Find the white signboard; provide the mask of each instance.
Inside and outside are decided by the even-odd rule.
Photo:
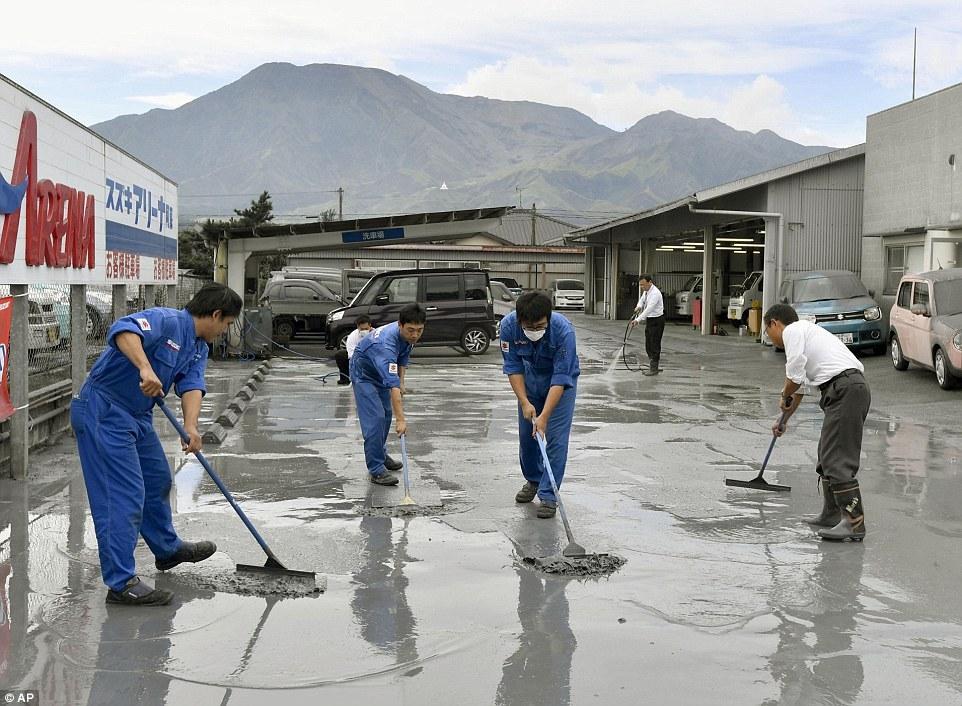
[[[176,284],[177,256],[177,192],[176,185],[0,75],[0,282],[24,284],[49,283],[99,283]]]

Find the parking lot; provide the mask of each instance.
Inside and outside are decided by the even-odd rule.
[[[930,371],[895,371],[888,356],[862,358],[874,397],[863,446],[862,480],[868,536],[863,544],[823,544],[800,518],[820,508],[813,469],[821,418],[816,399],[808,397],[786,436],[777,442],[766,477],[793,488],[782,495],[725,487],[724,477],[754,477],[768,444],[785,357],[744,337],[700,337],[686,325],[667,326],[661,375],[650,378],[624,369],[619,352],[625,325],[573,313],[582,368],[563,495],[579,544],[627,557],[627,564],[605,580],[573,580],[542,575],[523,565],[521,556],[553,554],[567,543],[560,519],[536,520],[534,506],[513,503],[518,488],[516,407],[495,347],[473,358],[449,349],[418,349],[407,376],[408,449],[415,475],[439,484],[444,507],[426,516],[395,518],[371,514],[357,488],[365,472],[351,389],[318,379],[335,368],[322,344],[300,345],[280,359],[225,443],[205,449],[214,466],[287,566],[324,575],[326,592],[293,600],[238,593],[224,579],[237,563],[261,563],[264,556],[196,461],[183,459],[163,417],[156,418],[176,469],[175,524],[186,539],[215,538],[220,550],[209,562],[159,575],[143,545],[137,555],[140,573],[178,595],[167,608],[128,609],[104,606],[94,534],[71,438],[34,457],[30,487],[0,480],[0,570],[5,578],[2,684],[41,692],[41,703],[74,704],[467,704],[906,704],[945,704],[962,702],[962,543],[962,439],[957,434],[960,392],[941,391]],[[212,363],[204,419],[211,420],[249,373],[252,364]],[[643,335],[634,332],[628,354],[636,354]]]

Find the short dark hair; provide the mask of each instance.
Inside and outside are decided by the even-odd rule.
[[[425,324],[427,316],[427,312],[419,304],[413,303],[407,305],[400,310],[398,322],[402,326],[409,323],[417,325]]]
[[[794,308],[787,304],[780,303],[772,306],[764,315],[763,320],[766,328],[770,325],[773,320],[778,321],[787,326],[798,321],[799,319],[798,315]]]
[[[184,308],[193,316],[198,318],[211,317],[216,311],[221,310],[223,316],[238,317],[243,307],[243,302],[240,296],[231,289],[222,284],[211,282],[203,286],[193,297]]]
[[[542,292],[533,291],[531,292],[526,292],[519,296],[516,303],[516,315],[519,322],[532,324],[544,318],[550,318],[552,311],[552,299]]]
[[[356,327],[358,327],[363,324],[371,324],[372,322],[370,317],[366,314],[362,314],[356,319],[355,323]]]
[[[644,280],[649,282],[653,282],[653,277],[651,274],[645,273],[640,275],[639,280]]]

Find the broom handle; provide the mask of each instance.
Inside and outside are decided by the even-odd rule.
[[[777,438],[773,433],[772,439],[760,470],[759,476],[764,472],[767,466]],[[785,422],[787,418],[787,412],[783,411],[778,423],[779,430],[784,430]],[[793,398],[790,397],[786,397],[786,403]]]

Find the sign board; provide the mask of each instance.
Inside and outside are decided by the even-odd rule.
[[[404,239],[405,231],[403,227],[390,227],[378,229],[351,231],[347,231],[342,234],[342,243],[362,243],[383,241],[387,240]]]
[[[0,282],[25,284],[54,283],[174,284],[177,279],[177,189],[176,184],[0,75]]]

